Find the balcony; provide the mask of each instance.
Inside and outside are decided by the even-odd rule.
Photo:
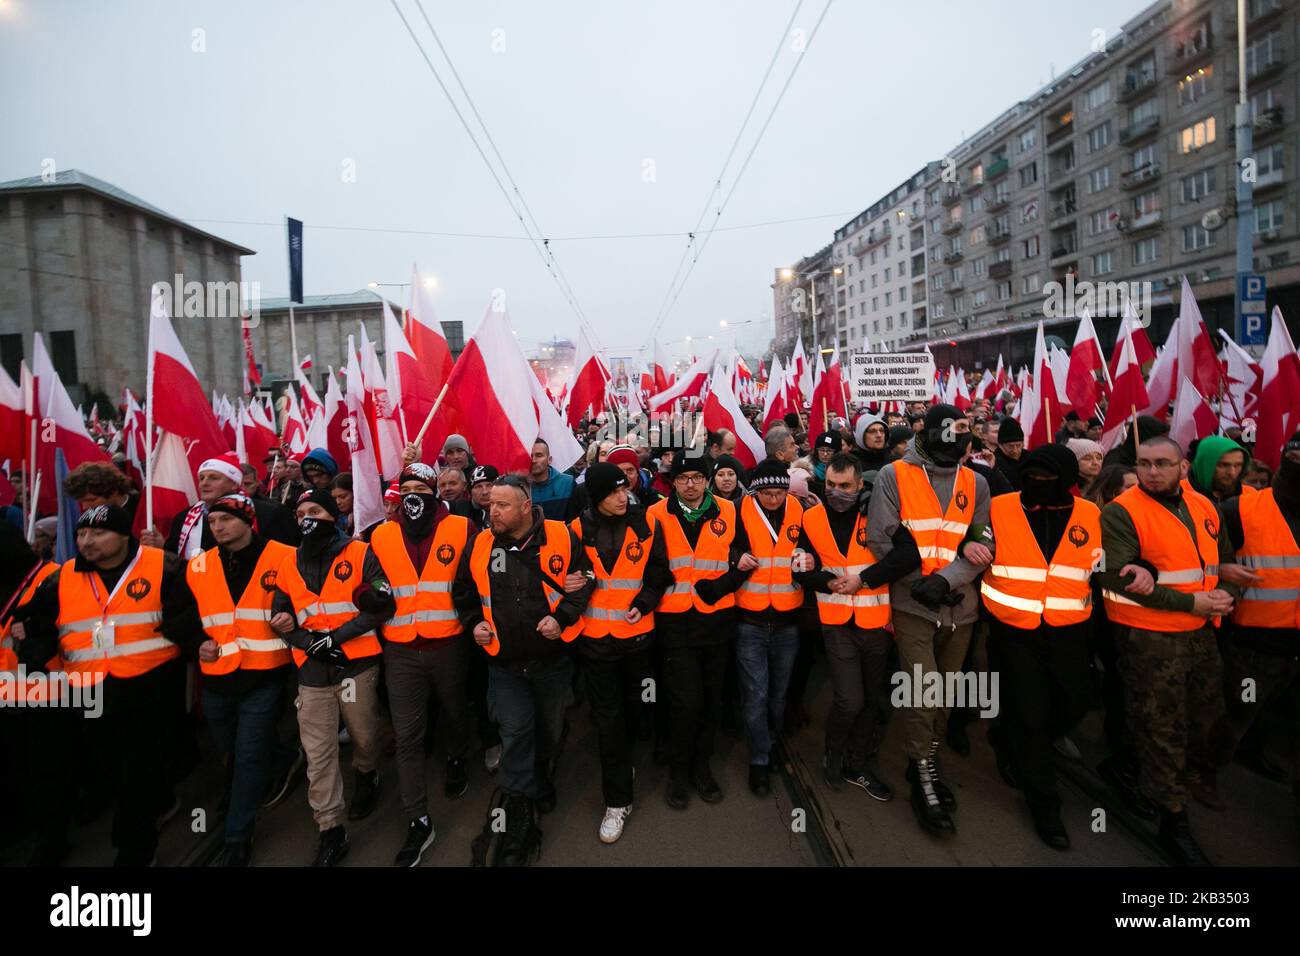
[[[946,291],[954,293],[960,292],[965,288],[964,279],[957,277],[959,278],[952,279],[947,286]]]
[[[926,301],[927,297],[927,291],[924,283],[918,283],[912,287],[912,299],[913,305]]]
[[[956,263],[962,261],[964,257],[962,252],[959,250],[950,250],[944,254],[943,262],[947,264]]]
[[[996,159],[989,165],[985,172],[985,180],[990,182],[1006,174],[1009,170],[1009,159],[1004,156]]]
[[[971,178],[964,186],[964,191],[967,195],[979,192],[985,186],[985,180],[982,174],[979,178]]]
[[[1127,189],[1135,188],[1141,184],[1153,181],[1161,175],[1161,169],[1158,163],[1148,163],[1135,169],[1126,171],[1121,174],[1121,187]]]
[[[1282,106],[1278,105],[1262,111],[1256,116],[1253,122],[1253,136],[1258,139],[1279,131],[1283,128],[1285,120]]]
[[[1275,242],[1282,238],[1282,234],[1280,229],[1275,228],[1255,232],[1253,241],[1255,245],[1265,244]]]
[[[892,234],[891,228],[887,225],[872,230],[848,251],[853,255],[860,258],[873,248],[877,247],[889,241]]]
[[[951,206],[961,201],[961,191],[956,185],[949,185],[943,192],[941,196],[941,201],[944,206]]]
[[[1129,73],[1117,94],[1118,102],[1125,102],[1135,98],[1144,93],[1155,88],[1157,84],[1157,77],[1153,73],[1135,75]]]
[[[990,265],[988,271],[989,278],[995,280],[1004,278],[1010,275],[1013,267],[1010,260],[995,262]]]
[[[956,220],[950,220],[944,223],[942,230],[943,234],[948,235],[953,235],[958,234],[962,231],[963,225],[962,220],[958,219]]]
[[[1172,76],[1185,72],[1194,63],[1213,50],[1214,42],[1213,34],[1208,29],[1198,30],[1184,39],[1176,41],[1170,45],[1166,58],[1166,73]]]
[[[1010,230],[997,230],[989,229],[987,236],[987,240],[990,245],[1001,245],[1009,241],[1010,235]]]
[[[1253,72],[1248,72],[1248,88],[1255,86],[1262,80],[1269,78],[1282,71],[1285,66],[1285,53],[1275,48],[1273,58],[1263,64],[1258,64]],[[1228,88],[1234,91],[1238,88],[1235,78],[1229,83]]]
[[[1068,139],[1072,134],[1074,129],[1072,116],[1067,122],[1062,122],[1057,124],[1047,131],[1046,143],[1049,148],[1055,144],[1061,143]]]
[[[1154,133],[1158,130],[1160,123],[1159,116],[1153,116],[1125,127],[1119,132],[1119,140],[1122,145],[1128,145],[1137,142]]]
[[[1077,211],[1077,205],[1075,200],[1072,196],[1053,204],[1050,211],[1049,218],[1049,222],[1054,222],[1058,220],[1063,220],[1074,217]]]
[[[1158,227],[1161,222],[1161,210],[1153,210],[1134,217],[1126,216],[1120,216],[1116,222],[1116,227],[1119,232],[1126,235],[1131,235]]]
[[[1000,195],[995,191],[987,191],[985,197],[985,208],[989,211],[996,211],[1006,206],[1009,202],[1009,193]]]

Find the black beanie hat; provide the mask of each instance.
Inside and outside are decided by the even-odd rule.
[[[1023,429],[1018,420],[1014,418],[1004,418],[999,426],[997,440],[999,444],[1007,444],[1017,442],[1023,442],[1025,438]]]
[[[924,419],[925,429],[929,431],[944,428],[946,423],[965,419],[965,414],[954,406],[940,403],[933,406],[927,411]]]
[[[417,481],[425,483],[432,488],[436,487],[437,472],[433,467],[417,460],[405,466],[398,479],[399,486],[408,481]]]
[[[683,454],[675,454],[671,465],[670,476],[673,480],[683,473],[696,472],[702,473],[706,481],[711,480],[714,467],[714,460],[705,455],[694,457],[688,457]]]
[[[911,427],[904,425],[895,425],[889,429],[886,442],[886,447],[891,448],[899,444],[910,440],[915,433]]]
[[[738,459],[731,455],[725,454],[721,454],[714,459],[712,465],[712,472],[714,477],[720,469],[729,468],[734,471],[738,480],[743,484],[747,484],[747,476],[745,467]]]
[[[241,493],[235,493],[220,497],[208,507],[209,513],[223,513],[230,514],[244,521],[256,530],[256,513],[252,500]]]
[[[594,506],[599,505],[607,497],[621,486],[625,488],[629,485],[627,479],[620,466],[607,462],[598,462],[591,465],[586,472],[585,484],[590,502]]]
[[[125,510],[116,506],[106,504],[97,506],[88,510],[81,514],[77,522],[77,529],[88,528],[106,530],[127,536],[131,535],[131,521]]]
[[[299,505],[306,503],[313,503],[318,505],[328,512],[336,520],[340,515],[340,510],[331,492],[326,489],[312,489],[302,493],[296,501],[295,508]]]
[[[838,431],[823,431],[817,438],[814,447],[817,448],[826,447],[831,449],[836,452],[840,451],[843,446],[843,437]]]
[[[1067,489],[1077,484],[1079,475],[1077,456],[1065,446],[1053,443],[1038,446],[1021,458],[1019,470],[1022,476],[1031,471],[1042,471],[1057,477],[1063,486]]]
[[[789,466],[785,463],[773,458],[767,458],[758,464],[750,474],[748,486],[751,491],[757,491],[767,489],[775,489],[788,490],[790,484],[789,471]]]

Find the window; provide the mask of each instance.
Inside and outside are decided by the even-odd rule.
[[[1132,199],[1133,217],[1139,217],[1160,210],[1159,191],[1154,189],[1138,195]]]
[[[1033,149],[1036,145],[1036,128],[1031,127],[1020,134],[1018,140],[1018,153],[1024,153]]]
[[[986,258],[982,256],[973,260],[971,264],[972,276],[981,277],[986,273]]]
[[[973,246],[986,242],[986,228],[983,224],[971,230],[969,234],[969,243]]]
[[[1258,233],[1270,230],[1277,230],[1282,228],[1284,224],[1283,204],[1281,200],[1275,200],[1255,207],[1255,232]]]
[[[872,273],[871,278],[871,287],[875,289],[878,285],[878,281],[879,277],[877,273]]]
[[[865,278],[859,279],[859,286],[858,290],[859,294],[865,294]]]
[[[1248,22],[1256,19],[1260,16],[1266,13],[1271,13],[1281,8],[1281,0],[1248,0],[1247,7],[1247,12]]]
[[[970,169],[969,176],[969,182],[972,184],[982,184],[984,179],[984,173],[982,163],[978,163]]]
[[[1007,281],[998,284],[997,289],[997,301],[1008,301],[1011,297],[1011,283]]]
[[[1284,170],[1284,148],[1281,142],[1256,151],[1256,158],[1257,163],[1256,172],[1259,177],[1274,173],[1282,174]]]
[[[879,300],[877,296],[873,296],[871,300],[871,307],[872,311],[878,310],[879,306]]]
[[[1022,277],[1021,285],[1022,289],[1021,294],[1026,295],[1036,294],[1041,291],[1038,272]]]
[[[1096,110],[1110,100],[1110,83],[1108,79],[1087,91],[1084,96],[1084,111]]]
[[[976,194],[969,199],[968,204],[968,212],[972,213],[976,213],[980,211],[984,208],[984,202],[982,194]]]
[[[963,277],[963,269],[959,266],[954,266],[951,271],[951,281],[954,286],[961,284]]]
[[[1133,151],[1130,155],[1130,170],[1137,170],[1154,164],[1156,160],[1156,147],[1154,143],[1142,147]]]
[[[1128,66],[1128,85],[1133,86],[1138,86],[1155,81],[1156,74],[1155,53],[1150,53]]]
[[[877,250],[873,249],[870,254],[870,264],[874,266],[877,262]]]
[[[1280,87],[1276,85],[1255,93],[1249,96],[1250,118],[1253,123],[1259,119],[1260,114],[1281,106]]]
[[[891,270],[888,266],[884,270],[883,278],[885,282],[889,282],[891,278]]]
[[[50,355],[55,371],[65,385],[79,383],[80,379],[77,366],[76,335],[73,331],[56,331],[48,333],[50,345]]]
[[[879,320],[873,320],[871,324],[872,326],[872,332],[874,335],[878,335],[880,330],[879,327]]]
[[[979,308],[988,304],[989,297],[987,289],[979,289],[974,292],[972,300],[972,304],[974,308]]]
[[[884,293],[885,306],[890,306],[892,303],[892,293],[888,292]]]
[[[899,263],[898,268],[898,276],[901,278],[907,276],[907,262],[904,260]]]
[[[1010,190],[1010,186],[1005,180],[1001,180],[994,186],[994,200],[998,202],[1004,202],[1009,198]]]
[[[1011,261],[1011,249],[1008,247],[1002,247],[993,253],[992,261],[995,263]]]
[[[1212,247],[1216,242],[1215,234],[1205,229],[1199,224],[1193,224],[1182,228],[1181,233],[1182,238],[1181,247],[1184,253],[1193,252]]]
[[[964,296],[958,295],[951,298],[951,308],[954,313],[960,313],[964,307]]]
[[[963,241],[960,235],[952,238],[949,243],[950,253],[959,254],[963,251]]]
[[[904,251],[905,247],[905,237],[901,235],[897,237],[897,242],[896,251],[900,252]]]
[[[1111,182],[1110,171],[1110,165],[1108,164],[1092,170],[1088,174],[1088,193],[1096,193],[1109,187]]]
[[[931,276],[930,285],[932,290],[941,291],[944,287],[943,275],[940,273],[936,273]]]
[[[1106,122],[1094,127],[1087,132],[1087,149],[1089,153],[1095,152],[1107,146],[1111,142],[1112,124],[1108,119]]]
[[[1262,38],[1248,45],[1246,51],[1247,77],[1252,78],[1265,69],[1280,61],[1281,57],[1280,38],[1280,31],[1275,30]]]
[[[1133,264],[1139,266],[1154,263],[1158,258],[1158,237],[1153,237],[1137,241],[1133,246]]]
[[[850,305],[849,312],[849,318],[856,318],[856,312],[855,314],[856,305]]]
[[[1203,100],[1212,88],[1213,64],[1207,64],[1194,72],[1183,77],[1178,83],[1178,105],[1182,106]]]
[[[1212,167],[1196,172],[1181,179],[1182,202],[1193,202],[1198,201],[1216,189],[1215,176],[1215,171]]]
[[[1158,112],[1158,101],[1156,97],[1152,97],[1132,107],[1129,112],[1129,127],[1135,127],[1157,116]]]
[[[1112,221],[1116,214],[1114,208],[1109,208],[1091,213],[1088,220],[1088,236],[1095,236],[1099,235],[1110,230]]]
[[[930,234],[933,235],[941,231],[941,222],[939,218],[935,217],[930,220],[929,225]]]
[[[1004,213],[994,219],[993,230],[994,234],[999,235],[1004,235],[1009,233],[1009,215]]]
[[[898,298],[900,302],[907,302],[907,287],[905,286],[899,288],[898,293]]]
[[[1027,259],[1037,257],[1040,253],[1040,247],[1039,238],[1036,234],[1022,241],[1022,258]]]
[[[945,313],[942,302],[935,301],[932,305],[932,317],[938,319],[944,318]]]
[[[887,315],[885,319],[885,327],[886,331],[893,331],[893,319],[892,315]]]
[[[938,262],[942,260],[942,248],[937,245],[930,248],[929,261],[933,263]]]
[[[854,265],[851,260],[848,265],[847,272],[847,276],[852,276],[854,271]]]
[[[1200,149],[1216,140],[1215,118],[1211,116],[1181,130],[1178,137],[1180,151],[1184,154]]]
[[[1019,171],[1019,184],[1022,188],[1033,184],[1038,181],[1038,175],[1037,162],[1033,161],[1023,167]]]

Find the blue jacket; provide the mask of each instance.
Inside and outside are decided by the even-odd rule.
[[[572,476],[560,472],[551,465],[546,481],[532,484],[532,495],[533,503],[541,508],[546,519],[565,521],[568,511],[569,501],[575,489],[575,482]]]

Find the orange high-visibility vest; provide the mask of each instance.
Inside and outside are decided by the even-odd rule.
[[[729,593],[712,605],[705,603],[694,591],[695,583],[720,577],[728,571],[730,547],[735,538],[736,512],[733,502],[714,496],[720,513],[702,526],[694,550],[690,545],[677,516],[668,511],[669,498],[661,499],[648,509],[663,530],[669,564],[676,583],[663,594],[658,610],[664,613],[682,613],[693,607],[700,612],[708,614],[735,606],[735,593]]]
[[[351,621],[360,611],[353,601],[354,590],[363,583],[362,572],[368,548],[365,542],[353,540],[333,559],[319,594],[310,590],[297,567],[296,559],[285,563],[280,572],[278,586],[292,601],[300,627],[312,632],[329,632]],[[348,660],[356,660],[381,654],[382,648],[376,632],[371,630],[343,643],[341,647]],[[292,654],[296,665],[301,667],[308,658],[304,651],[293,647]]]
[[[624,541],[613,568],[606,571],[595,548],[586,544],[585,549],[595,572],[595,589],[581,619],[581,634],[594,638],[629,638],[652,631],[654,624],[653,611],[644,615],[634,624],[628,623],[624,616],[642,588],[656,528],[655,520],[647,515],[650,536],[640,540],[629,523],[625,531]],[[570,528],[582,540],[582,517],[571,520]]]
[[[800,539],[804,509],[796,497],[787,496],[780,529],[770,529],[770,524],[751,493],[741,500],[740,516],[747,532],[751,553],[759,564],[736,593],[736,603],[747,610],[760,611],[771,608],[777,611],[790,611],[803,606],[803,589],[792,581],[792,555]]]
[[[218,643],[220,656],[213,662],[198,662],[202,673],[214,676],[228,674],[240,668],[248,670],[267,670],[289,664],[289,647],[270,625],[272,601],[281,567],[294,560],[294,548],[279,542],[267,540],[247,586],[236,603],[229,589],[219,551],[216,547],[195,556],[187,563],[187,579],[197,604],[203,628],[208,637]]]
[[[571,560],[569,527],[560,521],[545,519],[544,524],[545,539],[540,549],[539,559],[543,590],[552,615],[563,599],[563,582],[569,571]],[[490,655],[495,656],[501,651],[493,616],[489,569],[491,555],[495,545],[495,535],[485,529],[476,537],[471,554],[470,571],[478,590],[483,614],[494,633],[490,643],[483,648]],[[561,639],[566,642],[574,641],[583,628],[583,621],[580,617],[575,623],[561,630]]]
[[[1264,580],[1258,584],[1250,586],[1236,602],[1231,619],[1241,626],[1288,629],[1300,628],[1300,548],[1276,502],[1272,488],[1249,496],[1243,494],[1238,501],[1244,539],[1243,547],[1237,551],[1236,562],[1249,568]]]
[[[1140,556],[1158,569],[1157,584],[1180,592],[1192,594],[1214,589],[1218,582],[1218,550],[1219,516],[1213,502],[1193,490],[1184,487],[1183,493],[1195,530],[1194,540],[1187,527],[1176,514],[1135,486],[1117,497],[1114,502],[1128,513],[1138,534]],[[1188,613],[1143,607],[1120,592],[1102,590],[1109,620],[1129,627],[1174,633],[1201,629],[1209,623],[1206,618]]]
[[[0,681],[0,702],[11,703],[21,701],[34,702],[46,700],[49,681],[39,680],[30,686],[16,681],[18,670],[18,660],[15,643],[12,633],[12,616],[0,626],[0,671],[16,675],[12,683]],[[50,575],[59,570],[59,564],[46,560],[36,571],[13,605],[12,611],[16,611],[31,600],[37,589]],[[47,671],[55,671],[62,668],[57,655],[47,663]]]
[[[911,533],[919,550],[922,562],[921,573],[929,576],[957,559],[959,546],[965,538],[973,518],[976,489],[975,474],[970,468],[960,466],[955,477],[954,488],[946,513],[941,510],[938,500],[924,467],[897,460],[894,465],[900,505],[900,521]]]
[[[463,516],[445,515],[438,523],[424,568],[419,572],[414,568],[403,540],[400,522],[385,522],[373,531],[370,546],[382,566],[397,604],[396,614],[381,627],[384,640],[405,644],[417,638],[447,638],[463,632],[452,601],[452,588],[460,558],[468,542],[470,521]]]
[[[1088,620],[1091,615],[1092,601],[1090,578],[1098,554],[1102,553],[1101,542],[1100,510],[1092,502],[1076,497],[1068,526],[1049,562],[1043,555],[1026,519],[1019,492],[994,496],[989,504],[996,551],[995,563],[985,570],[981,587],[984,604],[997,619],[1013,627],[1032,631],[1044,623],[1051,626],[1064,626]]]
[[[861,514],[857,515],[847,554],[840,550],[830,526],[826,506],[820,505],[803,512],[803,527],[825,570],[837,576],[860,574],[877,561],[868,545],[867,517]],[[865,629],[887,628],[891,619],[889,587],[887,583],[875,588],[863,587],[853,594],[815,593],[820,622],[827,625],[843,625],[852,620],[856,626]]]
[[[162,619],[163,550],[142,545],[110,593],[97,571],[77,572],[73,558],[61,566],[58,584],[60,609],[56,622],[60,643],[60,656],[70,677],[85,684],[98,684],[106,674],[119,678],[138,677],[179,656],[180,648],[157,631]]]

